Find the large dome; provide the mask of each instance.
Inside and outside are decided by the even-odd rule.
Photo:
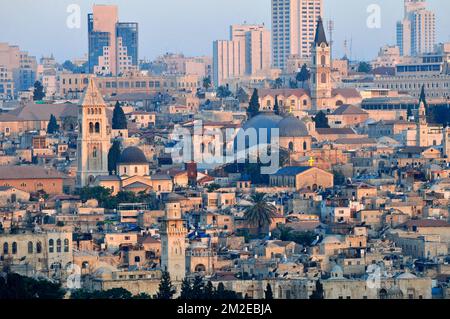
[[[125,149],[124,149],[122,153],[118,162],[120,164],[147,164],[148,162],[142,150],[137,147],[129,147]]]
[[[258,144],[263,143],[261,144],[266,144],[266,143],[270,144],[271,138],[272,129],[278,129],[278,124],[283,118],[272,113],[263,113],[256,116],[252,118],[243,125],[241,132],[243,133],[250,129],[256,130],[258,140]],[[264,136],[268,139],[266,140],[262,140],[261,137]],[[250,144],[246,147],[251,146]]]
[[[252,118],[244,124],[243,128],[245,129],[249,128],[260,129],[267,129],[278,128],[278,124],[282,119],[283,118],[279,116],[272,113],[268,113],[266,114],[259,114]]]
[[[304,122],[293,116],[289,116],[281,120],[278,125],[279,129],[280,137],[304,137],[309,135],[307,128]]]

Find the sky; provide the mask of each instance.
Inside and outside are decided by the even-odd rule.
[[[131,21],[139,23],[139,58],[153,58],[167,52],[183,53],[188,56],[203,55],[212,55],[212,41],[229,37],[229,25],[236,23],[262,23],[271,28],[270,8],[271,0],[102,0],[0,0],[0,42],[6,42],[20,46],[22,50],[27,51],[39,58],[43,55],[53,54],[60,61],[81,57],[87,53],[87,15],[91,10],[93,4],[115,4],[119,6],[119,20],[123,22]],[[348,54],[355,59],[367,60],[376,56],[380,47],[386,44],[395,44],[395,22],[403,17],[403,0],[324,0],[325,11],[323,20],[333,19],[335,28],[333,37],[335,54],[341,57],[344,53],[344,40],[348,43]],[[450,9],[450,0],[428,0],[429,8],[437,14],[437,42],[450,41],[450,20],[448,16]],[[80,28],[68,28],[67,23],[68,17],[72,14],[67,12],[68,7],[73,4],[79,5],[81,15]],[[366,11],[372,3],[380,7],[380,28],[368,28],[366,22],[370,14]]]

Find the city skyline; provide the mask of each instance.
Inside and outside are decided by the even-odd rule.
[[[204,0],[196,0],[188,4],[175,0],[169,0],[162,5],[158,5],[158,15],[145,16],[144,6],[149,3],[138,0],[133,1],[131,5],[122,0],[101,2],[88,0],[74,2],[81,7],[81,19],[80,28],[69,29],[66,25],[66,19],[71,14],[66,12],[68,6],[75,1],[61,1],[47,0],[41,1],[37,4],[22,0],[17,3],[2,4],[4,9],[0,14],[0,28],[4,31],[0,41],[16,45],[38,57],[53,54],[60,61],[81,57],[87,54],[87,15],[91,10],[93,4],[118,4],[122,22],[135,21],[139,23],[141,37],[139,43],[140,58],[152,59],[167,52],[183,53],[188,56],[205,55],[212,55],[212,40],[227,39],[229,25],[246,22],[250,24],[264,24],[271,30],[270,0],[249,0],[243,3],[235,0],[225,2],[217,0],[213,5]],[[380,0],[375,2],[370,0],[347,0],[349,6],[339,6],[336,0],[324,0],[324,19],[325,23],[332,17],[334,21],[335,29],[333,36],[334,44],[333,50],[338,58],[344,54],[344,41],[347,40],[348,46],[347,52],[355,59],[367,60],[373,58],[381,46],[396,43],[395,35],[396,23],[403,15],[403,0],[394,1]],[[450,8],[450,3],[439,0],[428,0],[428,8],[436,13],[437,42],[449,41],[450,21],[445,20],[445,14]],[[373,3],[381,5],[381,29],[369,29],[366,25],[368,6]],[[40,30],[49,37],[30,36],[30,30]],[[19,21],[27,21],[22,28],[16,28]],[[349,24],[346,14],[351,15],[355,19]],[[194,12],[202,12],[201,19],[191,19],[198,16]],[[50,43],[55,40],[62,45],[55,46]],[[34,14],[42,8],[46,8],[45,12]],[[37,23],[39,28],[26,28]],[[181,12],[194,13],[180,16]],[[178,33],[177,30],[185,30],[185,34]],[[442,8],[437,6],[449,7],[448,10]],[[196,37],[201,31],[202,37]],[[369,35],[372,41],[366,41]],[[23,15],[17,16],[18,10]],[[240,10],[234,10],[238,5]],[[177,19],[173,20],[174,15]]]

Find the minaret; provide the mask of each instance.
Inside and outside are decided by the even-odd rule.
[[[317,111],[322,109],[326,109],[329,105],[329,101],[331,97],[331,92],[332,88],[331,83],[331,49],[326,37],[325,31],[321,17],[319,17],[317,24],[315,38],[311,52],[312,57],[311,78],[310,82],[312,104],[313,110]]]
[[[443,156],[447,158],[448,159],[450,159],[450,126],[447,126],[443,131],[444,136],[443,139]]]
[[[428,126],[426,114],[426,99],[425,90],[424,86],[422,86],[422,90],[420,96],[419,103],[419,107],[417,112],[416,127],[416,146],[426,147],[429,146],[428,143]]]
[[[184,222],[181,215],[181,206],[179,202],[169,200],[166,204],[165,212],[165,216],[162,223],[161,232],[161,244],[162,248],[161,261],[161,268],[169,272],[172,281],[181,281],[184,279],[186,272],[186,257],[185,253],[186,247],[186,240],[187,230],[184,225]]]
[[[81,101],[78,116],[78,125],[79,129],[77,143],[77,160],[78,164],[77,171],[77,187],[84,187],[92,184],[96,176],[104,175],[108,175],[108,159],[107,157],[110,146],[110,129],[108,119],[106,115],[106,105],[100,92],[95,84],[93,76],[91,77]]]

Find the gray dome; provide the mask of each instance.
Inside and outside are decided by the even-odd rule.
[[[266,114],[259,114],[248,121],[244,124],[243,128],[245,129],[249,128],[262,129],[267,129],[278,128],[278,124],[282,119],[283,118],[279,116],[272,113],[268,113]]]
[[[129,147],[125,149],[124,149],[119,159],[118,163],[121,164],[147,164],[148,162],[142,150],[137,147]]]
[[[300,120],[293,116],[288,116],[279,122],[280,137],[304,137],[309,135],[307,128],[304,122]]]
[[[249,129],[255,129],[257,134],[258,144],[265,144],[271,142],[271,137],[272,129],[278,129],[278,124],[283,118],[272,113],[259,114],[251,119],[245,123],[241,129],[238,134],[243,133]],[[267,136],[267,140],[262,140],[261,134],[264,134],[264,130]],[[247,145],[247,147],[251,147],[253,145]]]

